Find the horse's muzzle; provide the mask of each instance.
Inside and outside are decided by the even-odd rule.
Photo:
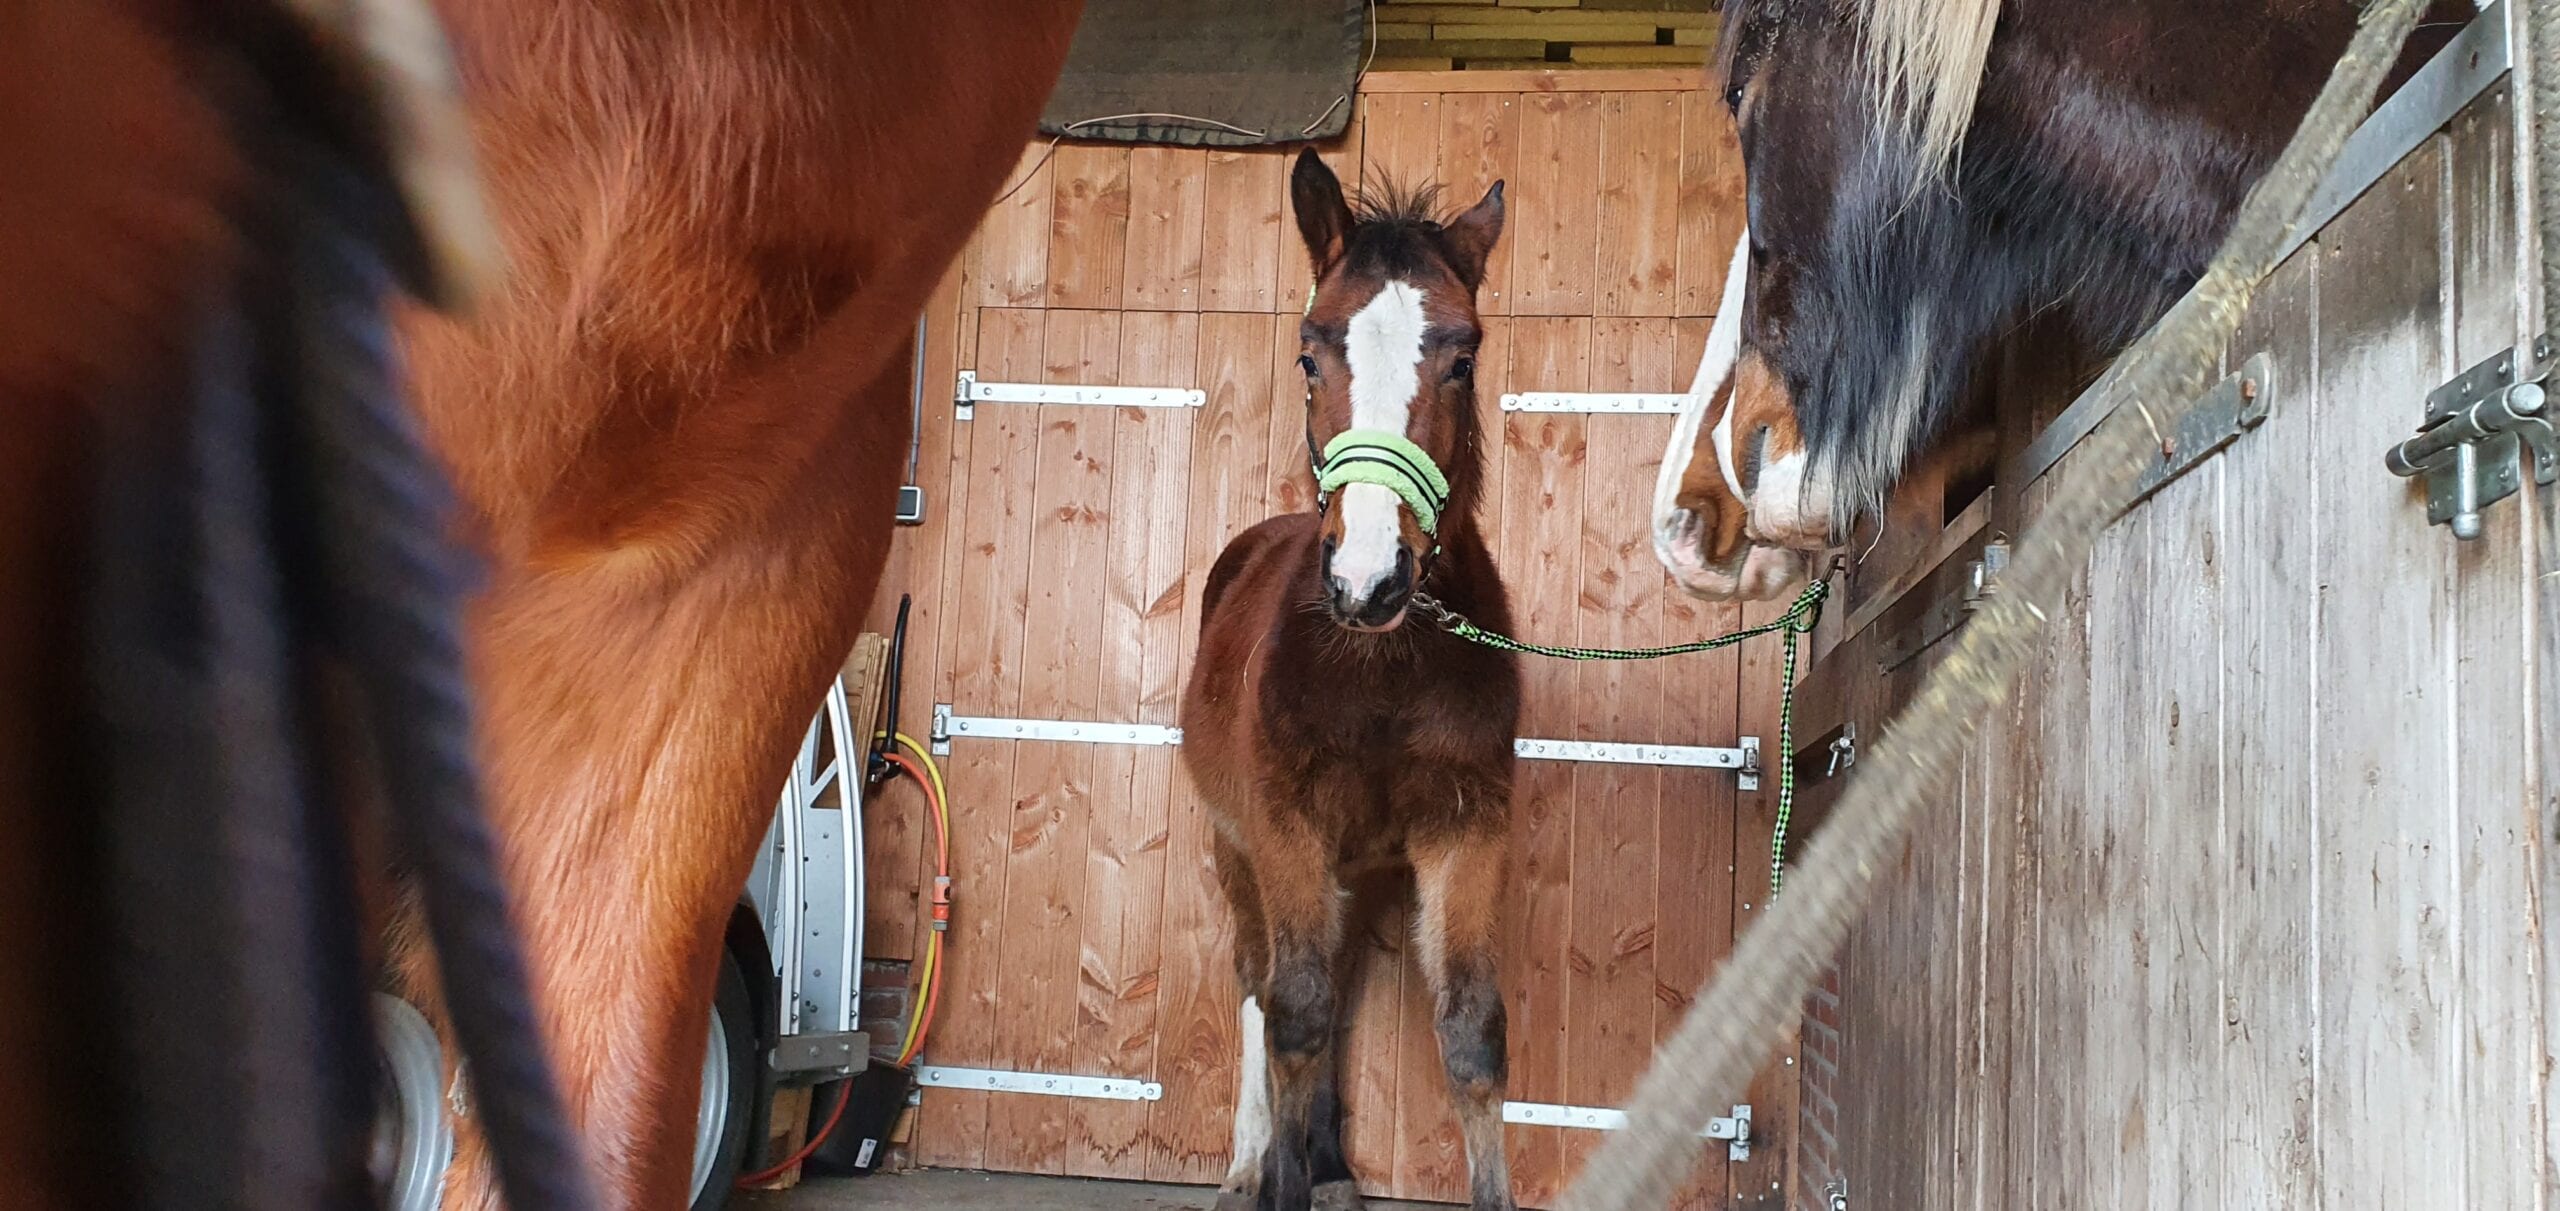
[[[1333,573],[1330,548],[1327,552],[1325,576],[1327,611],[1336,624],[1355,631],[1381,632],[1393,629],[1402,623],[1416,588],[1416,560],[1410,551],[1399,546],[1391,572],[1367,586],[1356,585]]]

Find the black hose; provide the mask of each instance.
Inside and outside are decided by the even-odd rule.
[[[899,726],[903,678],[903,666],[912,596],[902,593],[895,621],[888,656],[886,699],[886,727],[872,745],[871,780],[875,786],[893,775],[896,767],[881,758],[894,746],[894,736]]]

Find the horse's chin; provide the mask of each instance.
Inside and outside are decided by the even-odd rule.
[[[1694,598],[1718,601],[1775,599],[1803,578],[1808,556],[1802,551],[1746,542],[1735,555],[1723,561],[1709,562],[1695,544],[1666,544],[1657,541],[1657,552],[1677,587]]]
[[[1332,619],[1338,627],[1354,633],[1375,635],[1394,632],[1403,626],[1410,614],[1410,606],[1399,609],[1385,621],[1377,623],[1365,623],[1337,615]]]

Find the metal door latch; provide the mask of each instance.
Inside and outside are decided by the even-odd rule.
[[[2547,335],[2534,341],[2532,368],[2519,372],[2517,350],[2511,348],[2473,367],[2427,396],[2426,416],[2417,433],[2399,443],[2385,455],[2386,468],[2402,478],[2422,478],[2427,490],[2429,523],[2449,526],[2457,540],[2472,541],[2482,534],[2481,510],[2520,489],[2529,457],[2534,482],[2548,486],[2560,479],[2560,435],[2549,418],[2543,380],[2551,367],[2552,339]]]
[[[1710,1118],[1704,1135],[1708,1140],[1729,1140],[1729,1159],[1740,1161],[1750,1159],[1752,1134],[1752,1108],[1748,1103],[1733,1106],[1733,1116]]]
[[[1856,759],[1856,734],[1854,720],[1843,724],[1841,735],[1834,739],[1829,746],[1829,764],[1825,778],[1836,777],[1843,770],[1853,767]]]

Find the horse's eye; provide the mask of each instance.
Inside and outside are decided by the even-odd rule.
[[[1453,362],[1448,376],[1453,381],[1471,378],[1475,368],[1475,359],[1470,355],[1461,354]]]
[[[1311,379],[1318,374],[1318,365],[1311,355],[1302,354],[1298,360],[1299,365],[1305,375]]]
[[[1737,111],[1743,98],[1744,90],[1742,85],[1736,84],[1729,87],[1724,94],[1724,100],[1728,107],[1729,111]]]

